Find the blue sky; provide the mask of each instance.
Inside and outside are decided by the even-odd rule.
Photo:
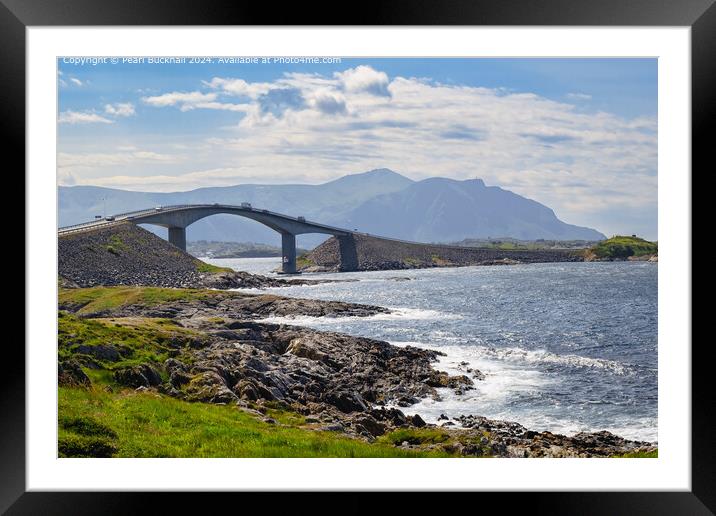
[[[346,59],[331,64],[299,63],[221,64],[214,57],[212,63],[157,64],[74,64],[58,59],[59,117],[58,177],[61,185],[87,184],[143,191],[170,191],[245,183],[319,183],[352,173],[385,167],[417,180],[436,175],[461,179],[480,177],[489,185],[498,185],[549,205],[566,222],[590,226],[607,234],[634,233],[657,238],[656,191],[657,60],[649,59]]]

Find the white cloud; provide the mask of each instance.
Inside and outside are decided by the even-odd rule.
[[[185,155],[178,153],[172,154],[143,150],[131,145],[120,145],[112,152],[59,152],[57,157],[58,177],[59,184],[66,186],[77,184],[112,185],[112,179],[119,170],[122,174],[129,170],[134,173],[143,172],[145,168],[155,174],[157,167],[175,167],[186,159]],[[145,183],[148,178],[144,178]]]
[[[113,121],[95,113],[91,112],[78,112],[70,110],[61,112],[58,119],[58,123],[63,124],[77,124],[100,123],[111,124]]]
[[[604,112],[583,112],[571,102],[551,100],[532,93],[511,93],[507,90],[436,83],[425,79],[393,77],[365,65],[329,75],[289,73],[271,82],[250,83],[240,78],[214,78],[202,84],[211,91],[171,92],[142,98],[147,105],[190,111],[196,109],[229,110],[241,115],[229,132],[223,127],[186,138],[155,139],[166,159],[108,158],[99,146],[82,157],[64,158],[65,166],[80,184],[99,184],[139,190],[172,190],[253,182],[321,182],[349,173],[387,167],[416,179],[439,176],[461,179],[481,177],[490,185],[498,185],[549,205],[566,222],[594,226],[595,216],[623,209],[650,209],[656,205],[657,117],[627,118]],[[156,169],[174,159],[183,165]],[[150,144],[137,140],[137,147]]]
[[[365,92],[382,96],[389,96],[388,88],[389,80],[387,74],[376,70],[369,66],[360,65],[358,67],[341,72],[335,72],[334,76],[338,78],[347,92]]]
[[[241,79],[228,79],[216,77],[209,81],[203,83],[209,88],[221,90],[228,94],[239,96],[245,96],[254,99],[267,93],[275,87],[269,83],[249,83]]]
[[[586,94],[585,93],[573,92],[574,93],[569,93],[567,94],[567,98],[578,100],[590,100],[592,99],[592,95]]]
[[[339,92],[332,91],[327,88],[321,88],[308,96],[307,101],[309,106],[323,113],[330,114],[343,114],[347,113],[347,105],[345,96]]]
[[[134,147],[128,146],[119,147],[125,149],[131,149],[126,151],[105,153],[68,153],[62,152],[58,153],[58,164],[59,168],[105,167],[108,166],[125,165],[138,162],[154,162],[175,163],[180,160],[180,156],[143,150],[139,150]]]
[[[135,114],[135,106],[131,103],[118,103],[114,104],[105,104],[104,109],[106,114],[114,116],[125,117],[131,116]]]
[[[147,104],[156,107],[165,107],[178,105],[183,110],[189,110],[194,108],[198,104],[206,103],[215,101],[217,97],[217,93],[203,93],[195,91],[193,92],[174,92],[162,94],[157,96],[143,97],[142,101]]]
[[[69,80],[74,84],[78,86],[82,86],[83,85],[82,81],[76,78],[72,77]]]

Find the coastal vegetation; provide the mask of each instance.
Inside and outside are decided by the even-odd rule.
[[[115,234],[110,237],[108,243],[103,246],[109,252],[115,255],[119,255],[122,251],[126,251],[128,247],[119,234]]]
[[[444,457],[454,455],[449,447],[436,449],[405,449],[398,447],[403,441],[426,442],[426,437],[416,440],[404,431],[372,443],[331,431],[320,431],[302,415],[278,403],[252,404],[253,410],[241,410],[238,406],[187,401],[171,397],[154,390],[130,388],[120,383],[115,372],[149,364],[166,380],[166,375],[161,364],[170,357],[191,364],[191,350],[207,345],[200,332],[182,327],[173,320],[141,317],[111,318],[86,318],[60,311],[58,315],[59,361],[75,360],[83,364],[81,370],[89,381],[79,385],[59,387],[59,454],[63,457]],[[445,441],[432,438],[431,444]],[[224,322],[217,318],[212,318],[215,323]]]
[[[299,256],[296,259],[296,264],[299,269],[301,268],[305,268],[314,266],[317,264],[311,258],[304,254]]]
[[[196,260],[197,264],[197,268],[198,272],[205,273],[232,273],[235,271],[228,267],[222,267],[211,264],[200,260]]]
[[[106,310],[110,310],[129,305],[139,305],[150,306],[174,301],[198,299],[205,299],[210,297],[227,295],[223,292],[198,289],[190,289],[129,286],[119,286],[109,287],[100,286],[80,289],[59,289],[59,302],[60,306],[78,307],[78,314],[100,312]]]
[[[59,429],[58,448],[60,457],[353,457],[447,457],[451,455],[445,448],[430,450],[416,450],[397,447],[390,442],[369,442],[344,436],[337,432],[313,430],[302,416],[294,412],[261,407],[254,413],[242,410],[235,406],[188,402],[150,391],[138,392],[131,389],[123,389],[110,382],[94,384],[91,388],[73,387],[59,387]]]
[[[613,456],[613,458],[658,458],[658,449],[650,451],[641,451],[622,454]]]
[[[613,260],[620,259],[626,259],[630,257],[638,257],[656,255],[658,254],[658,246],[657,242],[651,242],[635,236],[625,236],[617,235],[598,243],[589,249],[588,253],[599,259]]]
[[[99,374],[98,371],[111,371],[142,364],[160,364],[168,358],[180,356],[183,348],[191,347],[201,337],[196,331],[180,327],[173,321],[166,319],[138,318],[82,318],[63,312],[58,312],[58,355],[61,360],[78,359],[95,368],[90,370],[90,375]]]

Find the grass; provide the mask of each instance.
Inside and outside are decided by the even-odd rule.
[[[59,440],[58,445],[60,456],[169,457],[410,457],[449,457],[445,451],[417,451],[400,449],[387,442],[368,443],[332,432],[318,431],[300,427],[303,418],[295,414],[271,409],[266,414],[280,424],[270,424],[233,406],[186,402],[151,392],[124,391],[109,393],[96,387],[91,389],[61,387],[59,391]]]
[[[443,443],[450,439],[450,434],[441,429],[431,428],[424,428],[420,429],[412,428],[400,428],[381,437],[382,441],[391,443],[398,446],[405,442],[412,445],[431,444],[436,444]]]
[[[197,259],[195,261],[197,268],[198,272],[205,273],[217,273],[234,272],[234,270],[228,267],[222,267],[210,264]]]
[[[118,234],[113,234],[109,239],[109,244],[105,245],[105,249],[111,253],[116,255],[120,255],[121,251],[125,251],[129,248],[127,245]]]
[[[658,458],[658,449],[650,452],[637,452],[620,455],[613,456],[612,458]]]
[[[405,442],[424,451],[439,451],[452,456],[460,454],[460,448],[469,448],[474,457],[490,457],[492,453],[488,439],[490,434],[484,431],[482,436],[464,433],[451,433],[439,428],[399,428],[378,438],[378,442],[387,443],[398,446]]]
[[[409,258],[405,258],[402,260],[405,265],[413,267],[417,267],[421,265],[422,263],[419,259],[411,257],[407,257]]]
[[[101,368],[87,371],[97,379],[109,380],[101,375],[103,370],[107,371],[147,363],[157,365],[162,364],[167,358],[181,356],[186,349],[201,343],[201,336],[195,331],[179,327],[171,321],[164,319],[129,318],[87,319],[60,312],[58,320],[58,353],[60,360],[76,358],[85,363],[90,362]],[[109,345],[119,353],[118,360],[103,359],[92,353],[92,348]],[[79,353],[78,346],[85,346],[91,350]]]
[[[166,374],[161,365],[167,358],[175,356],[186,363],[192,362],[190,350],[203,335],[166,319],[133,317],[92,319],[59,312],[59,359],[73,358],[93,366],[83,368],[93,384],[89,389],[59,386],[58,439],[58,452],[61,457],[444,457],[450,454],[442,450],[407,450],[398,448],[390,441],[369,443],[334,432],[318,431],[307,425],[304,416],[277,402],[269,402],[261,409],[265,416],[276,420],[273,424],[262,421],[260,417],[233,406],[183,401],[151,391],[139,392],[119,386],[112,376],[116,369],[139,364],[153,364],[166,381]],[[110,346],[121,354],[118,360],[99,358],[91,352],[92,347]],[[79,353],[79,345],[90,348]]]
[[[316,265],[316,263],[305,255],[301,255],[296,258],[296,263],[297,267],[302,268],[310,267]]]
[[[599,258],[614,259],[623,259],[632,256],[637,257],[647,255],[658,254],[658,246],[656,242],[650,242],[641,238],[630,236],[615,236],[606,240],[600,242],[588,250]]]
[[[116,309],[128,305],[140,305],[151,306],[181,300],[202,299],[223,294],[220,292],[197,289],[181,289],[154,287],[132,287],[121,286],[117,287],[94,287],[78,289],[59,289],[59,304],[80,307],[77,313],[84,314]]]
[[[434,255],[431,255],[431,259],[432,263],[438,266],[446,266],[451,264],[451,262],[450,261],[443,258],[436,254],[432,254]]]

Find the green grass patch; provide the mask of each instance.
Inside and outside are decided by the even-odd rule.
[[[70,306],[77,309],[78,313],[83,314],[115,309],[129,305],[139,305],[152,306],[182,300],[203,299],[223,294],[219,292],[199,289],[183,289],[152,287],[134,287],[119,286],[115,287],[95,287],[75,289],[59,289],[59,305]]]
[[[434,265],[441,266],[446,266],[451,264],[451,262],[450,261],[443,258],[436,254],[432,254],[434,255],[431,255],[431,260]]]
[[[400,449],[387,442],[368,443],[331,432],[315,431],[300,427],[300,420],[292,421],[290,417],[277,409],[270,409],[267,414],[280,424],[268,424],[234,406],[186,402],[151,392],[124,391],[108,393],[95,386],[91,389],[60,387],[59,392],[59,452],[61,456],[170,457],[344,457],[444,457],[449,455],[442,451],[417,451]]]
[[[127,245],[118,234],[112,234],[109,239],[109,243],[104,246],[105,249],[111,253],[116,255],[120,255],[122,251],[129,250]]]
[[[160,365],[168,358],[181,356],[183,351],[191,347],[196,347],[200,334],[192,330],[179,327],[171,321],[161,319],[139,318],[92,319],[82,318],[69,314],[63,314],[58,319],[58,354],[61,361],[74,357],[82,363],[94,363],[102,369],[88,369],[88,374],[93,382],[99,380],[109,384],[109,370],[147,363]]]
[[[316,263],[311,259],[305,255],[301,255],[296,258],[296,263],[297,267],[302,268],[310,267],[316,265]]]
[[[632,256],[637,257],[647,255],[658,254],[658,244],[655,242],[650,242],[641,238],[630,236],[616,236],[600,242],[588,250],[600,258],[611,259],[624,259]]]
[[[63,457],[112,457],[117,451],[117,434],[110,428],[93,418],[79,415],[61,415],[58,419],[58,456]]]
[[[421,265],[422,262],[418,259],[417,258],[407,257],[409,258],[405,258],[402,260],[405,265],[416,267]]]
[[[621,455],[617,455],[611,458],[658,458],[658,449],[650,452],[639,452],[629,453]]]
[[[435,444],[444,443],[450,439],[450,434],[440,429],[432,428],[400,428],[381,437],[379,440],[398,446],[405,442],[411,445]]]
[[[492,452],[489,442],[489,433],[485,432],[481,435],[464,433],[450,433],[440,428],[399,428],[381,437],[376,441],[399,446],[404,443],[423,451],[439,451],[450,456],[462,456],[462,450],[468,450],[468,455],[476,457],[490,457]]]
[[[234,270],[228,267],[222,267],[210,264],[197,259],[195,261],[197,268],[198,272],[205,273],[219,273],[234,272]]]

